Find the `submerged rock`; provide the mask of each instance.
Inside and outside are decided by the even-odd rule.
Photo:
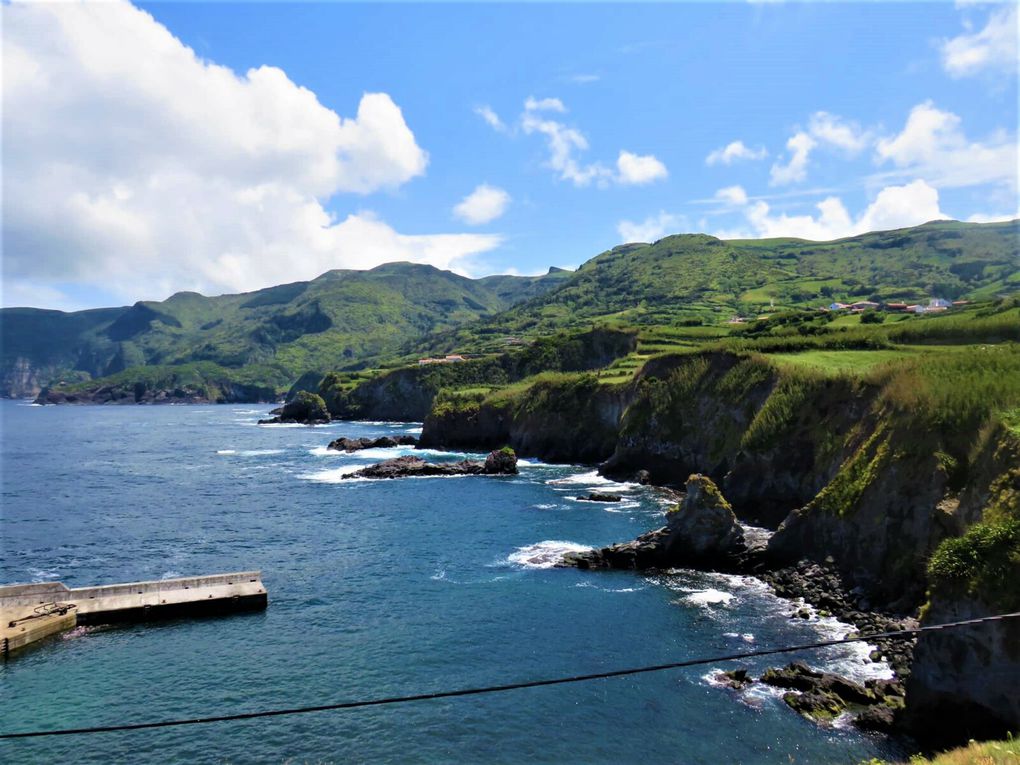
[[[413,436],[401,435],[399,436],[385,436],[373,439],[365,437],[357,438],[340,437],[332,441],[327,445],[327,449],[350,453],[356,451],[371,448],[391,448],[399,446],[416,446],[419,440]]]
[[[718,681],[726,686],[735,690],[742,690],[750,685],[754,682],[753,678],[749,676],[747,668],[740,668],[734,670],[721,672],[718,676]]]
[[[518,473],[516,456],[512,451],[498,450],[489,454],[485,461],[469,460],[447,463],[432,463],[415,456],[405,456],[383,461],[367,467],[346,476],[344,478],[392,479],[390,478],[471,475],[509,475]]]

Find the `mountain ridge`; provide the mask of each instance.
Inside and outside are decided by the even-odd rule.
[[[432,353],[492,353],[508,338],[531,340],[562,331],[582,331],[594,327],[722,325],[732,316],[753,316],[764,311],[815,308],[835,300],[927,300],[933,297],[979,299],[1020,291],[1020,221],[987,224],[934,221],[916,227],[876,232],[825,242],[785,238],[762,240],[723,240],[704,234],[674,234],[650,243],[627,243],[594,256],[573,272],[555,268],[540,276],[494,275],[472,280],[425,264],[387,263],[366,271],[335,269],[308,281],[291,282],[250,292],[209,297],[193,292],[177,292],[164,301],[141,301],[131,306],[70,313],[24,308],[0,309],[3,338],[0,396],[34,395],[49,384],[79,385],[137,368],[174,368],[210,362],[223,370],[224,382],[264,386],[281,393],[306,373],[390,366]]]

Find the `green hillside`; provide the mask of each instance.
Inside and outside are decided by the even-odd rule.
[[[622,325],[677,325],[700,322],[712,325],[735,315],[751,316],[789,308],[818,307],[838,300],[917,301],[933,297],[982,299],[1020,290],[1020,222],[977,224],[941,221],[906,229],[874,233],[823,243],[792,239],[738,240],[725,241],[704,235],[674,235],[648,245],[630,244],[617,247],[588,261],[563,285],[481,324],[479,328],[496,327],[505,332],[540,332],[607,322]]]
[[[68,313],[24,308],[0,310],[2,334],[2,396],[32,395],[50,382],[74,382],[113,375],[126,380],[125,371],[144,366],[166,369],[206,361],[224,370],[225,379],[249,382],[255,372],[263,383],[284,390],[305,371],[357,366],[396,354],[410,340],[492,315],[563,280],[566,273],[558,272],[540,277],[507,276],[473,280],[426,265],[393,262],[368,271],[330,271],[309,282],[297,282],[243,294],[208,297],[189,292],[178,293],[163,302],[140,302],[130,307]]]
[[[103,384],[108,375],[121,387],[130,383],[135,368],[158,366],[171,386],[177,366],[201,363],[216,371],[215,388],[231,383],[258,384],[282,392],[302,377],[307,388],[329,370],[357,373],[400,366],[421,356],[448,353],[502,353],[558,333],[575,333],[598,327],[639,330],[637,350],[607,371],[610,377],[628,378],[644,360],[658,353],[702,345],[730,335],[810,335],[857,328],[862,316],[822,314],[815,309],[835,301],[925,302],[934,297],[981,302],[1020,292],[1020,221],[980,224],[938,221],[907,229],[872,233],[825,243],[790,239],[723,241],[707,235],[671,235],[652,244],[626,244],[598,255],[573,272],[554,269],[539,277],[495,276],[472,280],[423,265],[387,264],[368,271],[331,271],[310,282],[297,282],[245,294],[214,297],[182,292],[162,302],[71,314],[12,308],[0,312],[3,330],[2,395],[25,395],[53,381],[77,391]],[[779,318],[765,327],[752,320],[763,313]],[[161,387],[150,371],[144,375],[149,390]],[[745,325],[728,324],[734,315],[752,319]],[[909,317],[889,317],[891,324]]]

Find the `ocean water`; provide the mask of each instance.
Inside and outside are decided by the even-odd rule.
[[[833,621],[790,619],[792,607],[754,579],[682,571],[656,576],[554,569],[550,562],[563,550],[624,540],[663,523],[664,499],[655,489],[608,483],[589,468],[522,461],[520,476],[354,481],[341,478],[358,467],[411,449],[373,450],[344,456],[324,449],[332,438],[418,432],[414,424],[341,423],[318,427],[255,425],[268,406],[42,407],[0,401],[2,490],[0,583],[57,580],[76,586],[260,568],[271,599],[267,611],[231,617],[85,629],[54,638],[0,665],[0,732],[107,725],[321,704],[601,671],[808,641],[850,630]],[[537,762],[568,763],[851,763],[896,752],[886,739],[859,733],[842,723],[824,729],[798,717],[773,693],[758,689],[741,695],[716,685],[712,674],[736,665],[720,665],[476,697],[200,726],[0,742],[0,763]],[[887,666],[866,663],[867,646],[816,651],[799,658],[861,678],[888,675]],[[620,506],[578,502],[575,496],[599,488],[624,493]],[[744,662],[755,671],[798,657]],[[427,452],[434,459],[459,459],[465,455]]]

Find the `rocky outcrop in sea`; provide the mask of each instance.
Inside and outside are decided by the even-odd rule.
[[[518,473],[516,456],[511,449],[493,450],[484,460],[464,460],[446,463],[433,463],[415,456],[405,456],[383,461],[349,474],[344,478],[390,479],[408,477],[452,476],[465,475],[512,475]]]
[[[277,416],[269,419],[259,420],[257,424],[278,424],[291,423],[312,425],[329,423],[331,419],[330,415],[322,398],[316,394],[301,391],[283,406],[269,413]]]
[[[397,436],[385,436],[373,439],[364,437],[358,438],[341,437],[332,441],[327,445],[327,449],[349,453],[370,448],[392,448],[400,446],[416,446],[419,440],[413,436],[401,435]]]

